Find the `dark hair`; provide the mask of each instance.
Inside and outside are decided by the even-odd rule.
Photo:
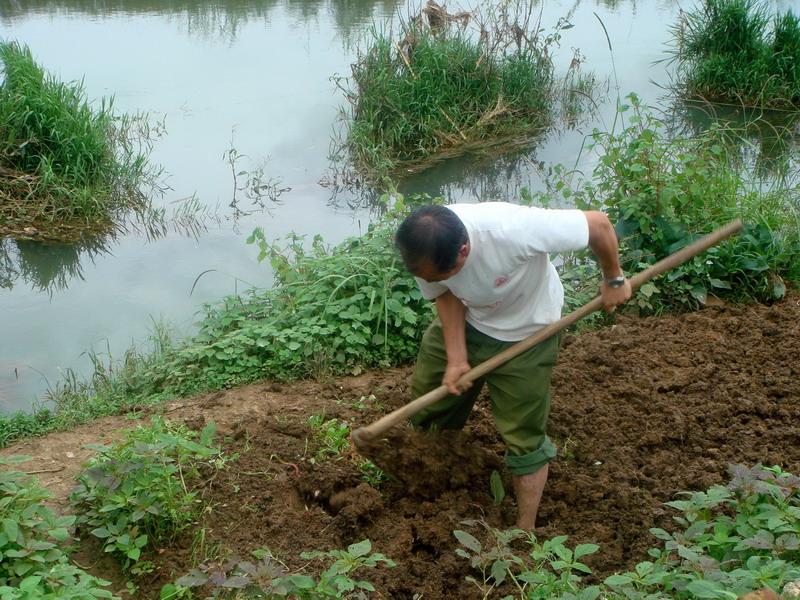
[[[469,240],[465,226],[454,212],[442,206],[431,205],[418,208],[402,222],[396,233],[395,242],[409,271],[415,272],[424,260],[430,261],[441,274],[454,269],[460,248]]]

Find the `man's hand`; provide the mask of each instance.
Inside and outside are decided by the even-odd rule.
[[[456,383],[460,377],[471,369],[470,365],[465,362],[454,363],[448,362],[443,378],[442,384],[446,386],[451,394],[459,395],[471,387],[471,382],[460,387],[456,385]]]
[[[629,280],[626,279],[622,286],[613,288],[604,281],[601,285],[601,295],[605,311],[611,313],[620,305],[629,300],[632,295],[632,291]]]

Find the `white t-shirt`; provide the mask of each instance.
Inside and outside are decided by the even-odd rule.
[[[588,245],[588,222],[583,212],[578,210],[553,210],[496,202],[473,204],[454,204],[448,206],[465,225],[469,238],[470,250],[462,269],[451,278],[438,282],[429,282],[416,278],[423,296],[431,301],[449,289],[467,307],[466,321],[485,334],[502,341],[518,341],[560,318],[564,296],[563,287],[554,266],[550,262],[548,253],[580,250]]]

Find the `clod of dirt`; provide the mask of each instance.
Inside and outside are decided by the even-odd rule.
[[[472,486],[477,481],[484,482],[486,472],[502,468],[502,459],[491,451],[475,443],[468,435],[459,431],[423,432],[402,429],[390,432],[386,437],[367,443],[360,443],[358,449],[360,454],[371,460],[385,472],[405,484],[407,493],[429,499],[435,498],[446,491]]]
[[[376,515],[382,512],[385,508],[380,492],[365,482],[356,487],[343,490],[331,496],[328,502],[331,512],[341,520],[340,526],[346,530],[359,528],[372,521]]]

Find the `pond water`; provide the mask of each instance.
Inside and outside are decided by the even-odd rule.
[[[256,250],[244,242],[253,227],[262,226],[270,239],[290,233],[320,234],[333,243],[364,228],[371,215],[358,196],[319,184],[329,171],[329,143],[343,98],[329,78],[334,74],[347,75],[362,37],[374,23],[385,23],[410,9],[395,0],[217,0],[5,0],[0,3],[0,37],[28,44],[39,63],[65,80],[83,79],[90,98],[113,95],[119,111],[147,112],[164,121],[167,133],[155,143],[152,159],[166,169],[170,191],[155,201],[171,210],[178,201],[193,195],[219,217],[196,237],[174,232],[154,240],[136,232],[86,246],[44,244],[3,240],[0,251],[0,410],[29,409],[68,368],[86,376],[92,369],[87,350],[119,357],[131,343],[144,344],[155,321],[166,320],[179,335],[189,333],[200,306],[250,285],[270,286],[270,268],[256,262]],[[664,59],[670,26],[677,21],[678,0],[557,0],[542,5],[542,25],[549,29],[566,14],[575,27],[564,31],[556,63],[558,72],[565,72],[575,47],[586,57],[584,67],[608,83],[610,97],[635,91],[648,103],[659,103],[668,79]],[[591,157],[579,150],[592,127],[609,128],[614,116],[614,101],[606,99],[593,119],[576,129],[552,133],[534,148],[495,161],[453,160],[403,182],[402,190],[443,194],[452,199],[516,199],[521,186],[538,187],[534,160],[591,168]],[[223,154],[233,147],[244,156],[236,166],[250,171],[263,163],[265,175],[288,189],[271,209],[234,217],[230,204],[234,180]]]

